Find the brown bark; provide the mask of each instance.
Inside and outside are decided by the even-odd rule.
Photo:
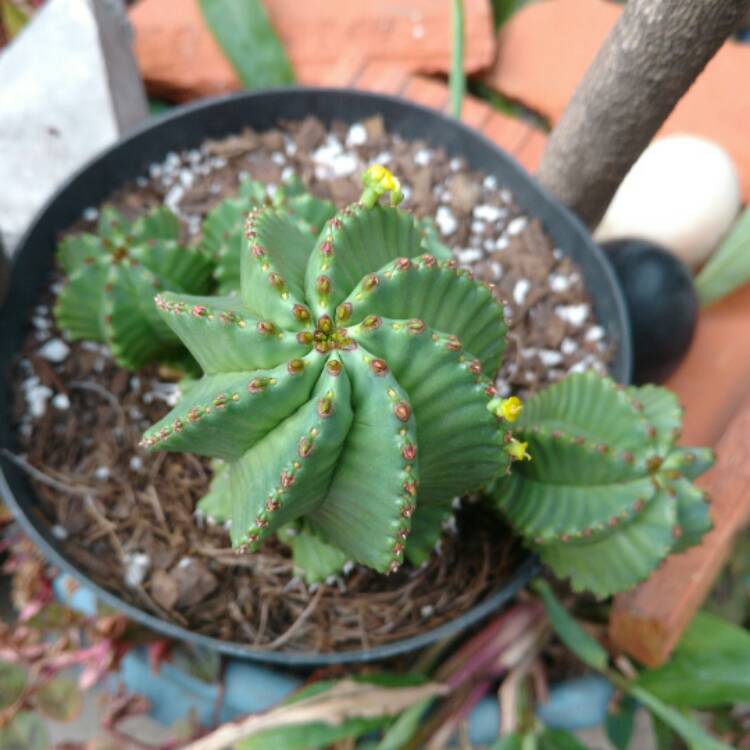
[[[730,34],[736,29],[750,8],[750,0],[630,0],[580,83],[548,142],[537,175],[541,182],[571,208],[592,228],[599,222],[621,181],[680,99]]]

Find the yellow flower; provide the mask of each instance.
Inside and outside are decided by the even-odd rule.
[[[496,416],[510,422],[515,422],[521,414],[523,407],[521,400],[517,396],[513,396],[506,399],[494,398],[488,403],[487,408]]]
[[[391,205],[398,205],[403,198],[403,194],[399,179],[392,174],[392,172],[381,164],[373,164],[362,174],[362,182],[365,188],[361,201],[367,206],[371,208],[381,196],[388,192],[391,194]]]
[[[506,445],[505,449],[512,458],[519,461],[528,460],[532,460],[532,456],[527,451],[528,443],[519,441],[514,438],[512,438],[509,444]]]
[[[521,400],[517,396],[512,396],[502,401],[500,408],[501,413],[504,419],[509,422],[515,422],[521,414],[523,407]]]

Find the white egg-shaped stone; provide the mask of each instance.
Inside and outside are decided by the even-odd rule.
[[[721,146],[707,139],[689,135],[672,135],[655,140],[649,145],[623,180],[594,236],[598,242],[629,238],[647,240],[665,247],[694,269],[705,261],[715,249],[736,218],[741,204],[740,184],[737,171],[729,155]]]

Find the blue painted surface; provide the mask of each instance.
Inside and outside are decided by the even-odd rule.
[[[201,681],[172,664],[163,663],[158,674],[151,671],[146,649],[138,649],[131,652],[123,659],[120,672],[114,678],[124,682],[129,691],[143,695],[151,701],[151,717],[165,725],[172,724],[192,710],[202,724],[212,723],[218,692],[218,686]],[[265,709],[280,701],[302,683],[301,678],[237,659],[227,661],[225,673],[225,691],[218,715],[221,722],[228,721],[240,715]],[[599,725],[604,721],[614,689],[604,678],[591,675],[551,687],[549,702],[538,708],[538,717],[550,727],[571,730],[585,729]],[[499,719],[498,703],[495,698],[488,697],[481,701],[472,713],[469,724],[471,740],[477,744],[490,743],[498,737]],[[95,614],[96,600],[91,592],[78,586],[71,596],[67,584],[71,579],[61,575],[53,584],[57,596],[70,607],[87,615]]]

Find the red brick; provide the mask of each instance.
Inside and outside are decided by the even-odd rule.
[[[438,110],[443,110],[448,106],[449,93],[448,88],[445,84],[422,77],[418,76],[410,78],[403,90],[402,95],[406,98],[422,105]]]
[[[493,113],[492,107],[485,102],[472,96],[466,96],[462,102],[461,117],[461,121],[465,124],[476,129],[481,130],[489,120]]]
[[[285,48],[300,83],[319,83],[325,79],[329,69],[337,66],[343,57],[356,52],[364,59],[398,64],[408,72],[449,72],[451,56],[451,3],[429,0],[381,0],[375,4],[346,0],[264,0],[269,17]],[[135,50],[142,74],[151,93],[181,100],[240,88],[239,81],[215,42],[203,19],[196,0],[141,0],[129,10],[135,32]],[[468,72],[477,72],[488,67],[494,58],[495,44],[490,3],[486,0],[466,0],[466,42],[465,66]]]
[[[394,95],[400,94],[405,86],[410,76],[403,68],[396,64],[373,61],[366,65],[356,80],[354,85],[359,89]]]
[[[498,53],[495,65],[484,77],[485,82],[511,99],[517,100],[548,118],[552,125],[558,121],[579,82],[621,12],[621,4],[601,0],[542,0],[530,4],[514,15],[503,27],[498,38]],[[729,151],[739,170],[744,198],[750,202],[750,140],[747,136],[747,125],[750,120],[750,97],[741,95],[750,77],[750,45],[729,41],[712,60],[671,114],[659,134],[686,133],[701,136],[716,141]]]
[[[522,120],[513,118],[499,112],[494,111],[482,129],[485,135],[511,155],[515,155],[529,136],[531,132],[531,126]]]

